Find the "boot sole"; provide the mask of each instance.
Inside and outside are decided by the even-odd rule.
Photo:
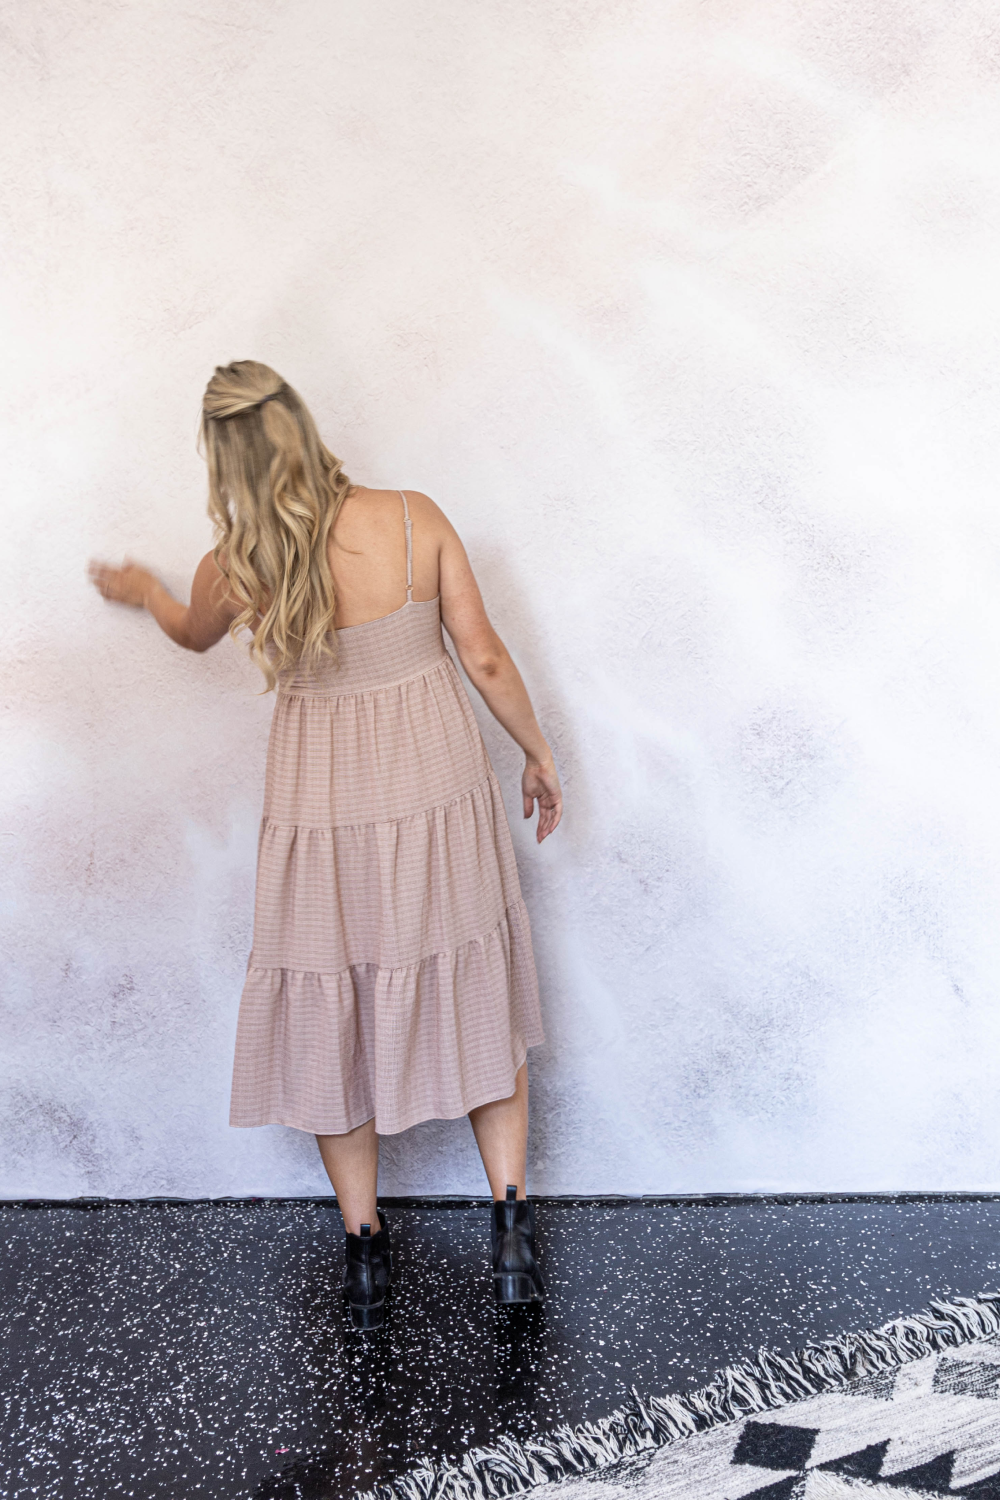
[[[494,1273],[494,1286],[496,1301],[502,1305],[530,1303],[543,1300],[536,1290],[532,1278],[525,1273]]]
[[[373,1305],[349,1304],[352,1322],[353,1326],[362,1330],[372,1330],[382,1325],[384,1317],[384,1301]]]

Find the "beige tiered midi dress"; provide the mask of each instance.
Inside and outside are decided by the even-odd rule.
[[[439,600],[412,601],[411,523],[403,494],[407,552],[407,603],[389,616],[337,631],[337,661],[314,672],[295,671],[279,682],[269,746],[258,860],[254,937],[239,1013],[230,1120],[235,1127],[280,1123],[318,1134],[342,1134],[374,1117],[378,1133],[396,1133],[428,1118],[454,1118],[479,1105],[510,1096],[528,1048],[543,1040],[531,939],[502,798],[466,692],[442,638]]]

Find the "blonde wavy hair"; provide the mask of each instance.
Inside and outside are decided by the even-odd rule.
[[[267,692],[274,688],[279,673],[300,663],[313,667],[337,654],[333,626],[336,597],[327,551],[331,530],[351,485],[339,461],[322,443],[311,415],[299,395],[268,365],[243,359],[217,368],[204,393],[200,434],[209,474],[208,511],[216,530],[215,557],[242,609],[229,628],[234,638],[245,627],[251,631],[250,655],[265,675]]]

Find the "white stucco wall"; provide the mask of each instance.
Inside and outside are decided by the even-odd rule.
[[[270,361],[303,393],[353,478],[431,492],[464,534],[496,624],[521,664],[566,778],[565,826],[540,850],[514,825],[534,927],[550,1042],[534,1056],[533,1190],[553,1192],[1000,1187],[1000,518],[1000,339],[1000,36],[989,0],[558,0],[243,1],[64,0],[5,9],[3,476],[4,629],[2,834],[5,992],[0,1188],[6,1195],[300,1193],[324,1188],[312,1140],[281,1128],[235,1133],[226,1124],[232,1038],[250,931],[255,841],[271,702],[234,646],[197,658],[172,647],[149,619],[106,607],[84,582],[87,556],[137,555],[181,591],[210,539],[195,429],[200,392],[215,363],[245,356]],[[386,1192],[483,1191],[467,1123],[431,1124],[384,1143]],[[497,730],[485,731],[515,814],[518,762]]]

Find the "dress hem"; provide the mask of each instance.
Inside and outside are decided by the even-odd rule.
[[[376,1134],[392,1137],[429,1120],[446,1120],[459,1119],[483,1105],[512,1097],[516,1087],[516,1076],[527,1059],[527,1052],[534,1046],[543,1045],[544,1037],[537,1041],[524,1043],[515,1056],[520,1056],[520,1060],[513,1067],[513,1080],[508,1091],[496,1093],[493,1088],[487,1089],[487,1096],[465,1106],[452,1113],[418,1114],[391,1129],[379,1130],[376,1123]],[[344,1135],[379,1117],[377,1112],[336,1131],[319,1128],[312,1124],[302,1124],[291,1119],[271,1117],[250,1122],[235,1122],[230,1117],[229,1126],[235,1129],[251,1129],[274,1125],[295,1129],[308,1134],[321,1135]]]

